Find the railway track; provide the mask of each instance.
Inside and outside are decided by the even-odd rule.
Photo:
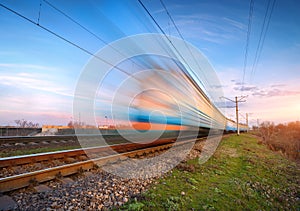
[[[108,156],[112,150],[116,152],[121,153],[149,147],[163,144],[172,140],[170,139],[163,139],[158,142],[154,142],[149,144],[134,144],[130,143],[124,144],[116,144],[108,146],[99,146],[95,147],[83,148],[71,150],[65,150],[53,152],[40,153],[36,154],[17,156],[2,158],[0,158],[0,176],[3,177],[7,176],[11,176],[18,173],[26,173],[31,170],[40,170],[44,168],[57,166],[86,160],[89,158],[96,158]]]
[[[83,140],[83,139],[88,141],[86,142],[93,143],[99,141],[99,138],[100,134],[94,133],[96,134],[76,134],[64,135],[42,136],[16,136],[0,137],[0,147],[2,146],[7,147],[19,145],[23,145],[41,144],[60,143],[75,142],[79,144],[78,139]],[[101,132],[101,135],[105,141],[113,144],[114,143],[127,142],[127,140],[121,136],[118,132],[114,131],[115,132]],[[167,133],[162,136],[166,137],[179,135],[177,134],[179,133],[170,132],[172,133]]]
[[[84,135],[65,135],[45,136],[22,136],[2,137],[0,139],[0,147],[8,147],[21,146],[41,144],[46,144],[69,143],[75,143],[79,144],[78,139],[79,138],[84,139],[92,143],[98,141],[99,139],[99,135],[97,134],[91,134],[87,135],[83,134]],[[115,141],[117,136],[114,134],[105,134],[101,136],[107,141]]]
[[[41,183],[52,180],[60,176],[64,177],[94,168],[96,164],[100,166],[123,160],[129,157],[137,157],[142,155],[156,152],[167,149],[174,145],[174,144],[179,146],[192,141],[183,140],[179,142],[173,143],[173,139],[162,139],[151,143],[143,144],[116,144],[111,146],[93,147],[83,149],[69,150],[29,155],[4,158],[0,158],[0,172],[10,168],[25,169],[24,165],[37,165],[41,168],[26,172],[19,174],[16,172],[8,176],[2,175],[3,176],[0,180],[0,192],[4,193],[10,191],[19,189],[30,185],[33,183]],[[46,162],[52,162],[55,161],[61,161],[59,165],[43,168],[43,164]],[[108,154],[107,152],[110,148],[119,153],[117,154]],[[89,155],[88,159],[87,153]]]

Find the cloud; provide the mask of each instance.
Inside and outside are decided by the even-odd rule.
[[[275,84],[270,86],[273,88],[279,87],[283,87],[287,85],[285,84]]]
[[[1,110],[2,116],[1,120],[0,121],[0,125],[15,125],[14,119],[15,120],[20,119],[24,119],[30,121],[35,122],[40,124],[40,126],[44,124],[53,124],[57,125],[58,124],[65,125],[71,120],[72,114],[71,112],[48,111],[46,112],[28,111],[24,111],[21,113],[18,111],[13,111],[10,109],[6,109],[8,110]]]
[[[241,91],[253,91],[258,89],[258,87],[254,86],[245,86],[243,85],[239,87],[234,87],[234,90]]]
[[[18,96],[1,96],[1,100],[5,101],[5,104],[1,104],[0,109],[3,110],[7,109],[21,113],[29,111],[39,112],[44,111],[42,112],[53,111],[62,111],[68,110],[68,111],[72,109],[72,101],[71,99],[67,99],[63,97],[51,96],[46,94],[40,93],[30,93],[30,97],[27,92],[23,92]]]
[[[225,88],[228,86],[226,85],[215,85],[211,86],[212,89],[216,89]]]
[[[12,86],[16,88],[25,89],[31,89],[48,92],[61,95],[66,96],[72,97],[73,95],[71,90],[66,87],[63,86],[54,82],[51,82],[49,79],[50,76],[46,74],[37,74],[22,72],[18,73],[15,73],[17,74],[11,73],[1,74],[0,77],[0,85],[5,86]]]
[[[175,16],[175,21],[178,27],[183,31],[185,36],[191,38],[195,38],[219,44],[223,44],[229,40],[236,40],[241,38],[246,32],[245,27],[247,27],[243,24],[234,20],[227,18],[215,16],[207,14],[193,14],[189,15],[179,15]]]
[[[38,92],[30,90],[9,88],[4,90],[7,92],[0,94],[1,101],[5,103],[0,103],[0,113],[2,114],[0,124],[2,124],[6,121],[11,121],[15,119],[20,119],[22,118],[39,122],[41,122],[41,119],[45,117],[45,115],[52,116],[53,121],[57,116],[57,122],[59,122],[65,112],[68,115],[72,113],[72,99],[61,95],[50,94],[45,92]],[[55,113],[60,114],[62,115],[56,115]],[[47,119],[46,117],[44,123]]]
[[[245,83],[241,83],[240,81],[235,79],[231,79],[230,82],[227,87],[228,88],[235,91],[240,92],[244,91],[244,92],[255,97],[262,97],[267,98],[281,96],[286,96],[299,95],[300,91],[293,91],[298,88],[295,87],[287,86],[287,84],[279,83],[273,83],[267,86],[261,86],[250,84]],[[239,94],[237,93],[232,93],[235,94]]]
[[[284,90],[276,89],[272,89],[270,90],[262,90],[256,91],[252,93],[253,96],[266,97],[272,97],[283,96],[300,95],[300,91],[294,91]]]
[[[241,30],[246,30],[247,28],[248,27],[244,24],[240,22],[233,20],[229,18],[223,17],[223,21],[224,20],[233,26]]]
[[[166,12],[164,8],[156,10],[153,12],[152,11],[152,15],[157,14],[164,12]]]
[[[165,3],[166,6],[168,10],[171,14],[172,16],[172,12],[170,12],[170,11],[178,9],[179,10],[183,10],[181,9],[188,7],[184,4],[174,4],[170,5]],[[158,9],[154,11],[151,13],[152,15],[162,13],[166,13],[166,10],[163,8],[159,8],[161,9]]]
[[[29,69],[33,70],[31,69],[40,70],[46,70],[51,71],[56,70],[57,72],[58,68],[54,67],[45,66],[32,64],[24,64],[8,63],[0,63],[0,67],[8,68],[19,69]]]

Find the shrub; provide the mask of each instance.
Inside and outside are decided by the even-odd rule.
[[[260,125],[259,130],[259,134],[262,138],[263,143],[267,145],[271,150],[276,151],[280,151],[289,158],[295,160],[300,161],[300,122],[298,121],[296,122],[291,122],[287,124],[282,124],[274,125],[274,123],[266,122],[264,122]]]

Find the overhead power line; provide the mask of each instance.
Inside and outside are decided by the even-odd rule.
[[[256,51],[253,66],[252,64],[251,75],[252,78],[255,74],[256,69],[259,61],[264,44],[266,35],[268,30],[272,14],[275,6],[276,0],[273,0],[271,8],[271,10],[270,7],[271,0],[269,0],[268,3],[264,18],[263,24],[262,26],[260,35],[258,45],[256,49]],[[269,13],[269,9],[270,11]]]
[[[0,7],[1,7],[14,14],[21,18],[38,27],[51,34],[69,44],[75,47],[89,55],[113,67],[123,73],[130,76],[136,80],[139,81],[141,81],[133,75],[129,73],[125,70],[111,63],[96,55],[90,51],[79,45],[62,36],[46,27],[39,23],[39,21],[35,21],[10,8],[1,3],[0,2]],[[210,101],[205,94],[201,89],[198,89],[199,92],[203,94],[204,98],[205,97]],[[194,81],[190,81],[196,86],[194,87],[198,87],[198,86]]]
[[[41,12],[42,4],[42,0],[40,0],[39,9],[38,17],[38,21],[37,24],[39,24],[40,20]]]
[[[121,55],[124,56],[126,56],[123,53],[114,47],[109,43],[93,32],[86,27],[81,24],[73,18],[64,12],[60,9],[55,6],[48,1],[46,0],[42,0],[52,8],[74,23],[87,32],[106,45],[110,47]],[[142,66],[133,61],[132,58],[129,58],[130,61],[138,66],[142,68]]]
[[[96,34],[94,33],[90,30],[81,24],[77,21],[75,20],[64,12],[52,4],[48,1],[46,0],[42,0],[52,8],[64,16],[68,19],[70,20],[77,25],[92,35],[99,40],[105,44],[109,45],[108,44],[108,43]]]
[[[201,69],[201,68],[197,60],[192,52],[190,48],[187,44],[182,34],[176,24],[174,20],[168,10],[166,6],[163,1],[164,0],[160,0],[161,3],[166,12],[173,24],[175,28],[181,39],[185,41],[185,43],[184,41],[186,47],[191,55],[195,63],[199,69],[200,71]],[[207,78],[205,76],[204,74],[205,80],[207,80]]]
[[[246,70],[248,55],[249,44],[251,31],[252,19],[253,14],[254,0],[250,0],[249,14],[248,21],[248,26],[246,42],[245,52],[244,63],[243,70],[242,87],[242,93],[244,89],[244,82],[245,78]]]
[[[188,66],[189,70],[193,72],[191,67],[190,67],[189,63],[187,63],[185,59],[176,47],[172,42],[165,32],[159,24],[155,19],[147,8],[143,3],[141,0],[138,0],[138,1],[142,7],[150,17],[155,24],[159,29],[161,32],[173,47],[177,53],[185,63]],[[210,98],[207,95],[200,87],[196,82],[194,78],[191,75],[191,74],[183,70],[183,71],[188,77],[188,78],[190,81],[204,97],[210,102],[211,102]],[[202,83],[198,78],[199,83]],[[195,78],[196,77],[195,74],[194,74]],[[179,66],[178,67],[181,69]]]
[[[132,77],[136,79],[136,77],[124,70],[100,57],[96,55],[90,51],[86,49],[71,41],[55,32],[42,25],[38,22],[36,22],[23,15],[12,9],[0,3],[0,6],[23,19],[33,24],[51,34],[62,40],[75,47],[88,54],[105,63],[113,67],[127,75],[129,75]]]
[[[181,38],[182,39],[184,40],[184,38],[178,28],[177,25],[176,25],[174,20],[169,12],[167,8],[163,2],[164,1],[160,0],[161,3],[166,12],[173,24],[176,30]]]

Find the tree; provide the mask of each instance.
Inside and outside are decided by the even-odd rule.
[[[262,123],[261,122],[259,130],[260,134],[263,139],[263,142],[266,143],[270,140],[274,133],[274,127],[275,129],[274,123],[268,122],[270,121],[266,121]]]
[[[35,128],[39,128],[39,123],[33,123],[33,122],[22,119],[23,120],[14,120],[14,121],[16,124],[18,128]],[[19,130],[17,129],[15,136],[16,135],[27,135],[26,132],[26,130],[22,129],[24,130]]]
[[[71,121],[66,125],[70,128],[73,128],[74,126],[72,121]]]
[[[22,119],[23,120],[15,120],[15,124],[16,123],[18,127],[23,128],[37,128],[39,127],[39,123],[33,123],[33,122]]]

